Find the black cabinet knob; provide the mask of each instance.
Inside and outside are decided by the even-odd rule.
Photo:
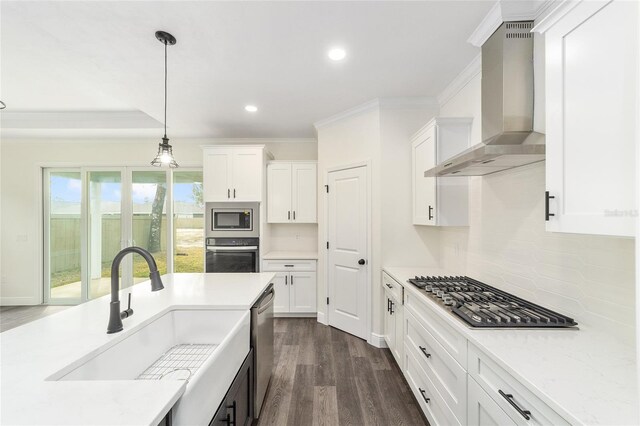
[[[363,265],[367,262],[363,259],[359,259],[358,262],[359,265]]]

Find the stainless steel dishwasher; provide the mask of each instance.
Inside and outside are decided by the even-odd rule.
[[[273,320],[274,316],[273,309],[275,291],[271,283],[251,309],[251,345],[254,350],[254,418],[258,419],[272,373],[274,360],[274,327]]]

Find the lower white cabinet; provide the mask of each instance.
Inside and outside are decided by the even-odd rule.
[[[382,273],[382,284],[384,291],[384,337],[427,419],[431,425],[570,425],[567,421],[491,358],[479,349],[442,317],[425,295],[410,287],[406,288],[388,274]]]
[[[517,425],[500,407],[478,384],[473,378],[469,377],[468,384],[468,424],[472,426],[494,426]]]
[[[286,260],[282,261],[264,261],[262,270],[266,272],[277,272],[273,282],[275,291],[274,313],[289,313],[293,314],[298,313],[313,313],[317,312],[316,296],[316,261],[307,261]]]
[[[385,290],[385,306],[386,310],[384,324],[384,338],[389,348],[399,365],[402,365],[402,359],[403,345],[402,341],[403,333],[404,311],[401,300],[397,300],[389,290]]]

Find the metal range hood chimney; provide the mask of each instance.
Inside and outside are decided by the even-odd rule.
[[[544,135],[533,131],[534,83],[533,46],[533,35],[530,31],[534,21],[525,22],[505,22],[495,31],[482,47],[482,80],[481,84],[482,128],[483,142],[468,149],[425,172],[424,177],[443,176],[481,176],[545,160],[545,146]]]

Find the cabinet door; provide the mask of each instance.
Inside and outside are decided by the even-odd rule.
[[[249,353],[237,374],[226,395],[213,418],[208,426],[227,425],[247,426],[252,424],[253,420],[253,396],[254,358],[253,348]]]
[[[467,397],[468,417],[468,424],[472,426],[494,426],[517,425],[480,386],[473,378],[468,377],[468,393]]]
[[[292,168],[291,163],[272,163],[267,166],[267,219],[269,223],[289,223],[292,219],[291,213],[292,197]]]
[[[317,163],[292,163],[293,196],[292,199],[293,220],[298,223],[317,223]]]
[[[232,183],[232,199],[235,201],[262,201],[262,182],[263,160],[263,152],[261,148],[233,148]]]
[[[413,224],[420,225],[435,225],[436,205],[436,178],[432,177],[424,177],[424,172],[435,165],[435,126],[432,126],[412,143],[412,162],[413,184]]]
[[[274,303],[274,312],[279,313],[277,312],[284,313],[289,312],[290,300],[290,293],[289,288],[290,274],[286,272],[279,272],[281,273],[276,273],[273,281],[274,285],[275,294]]]
[[[636,188],[635,183],[635,121],[638,113],[636,105],[638,49],[638,2],[616,1],[582,2],[568,12],[545,33],[546,67],[546,143],[547,147],[546,168],[546,187],[552,197],[549,208],[552,215],[545,224],[548,231],[625,236],[634,236]]]
[[[203,154],[203,173],[204,185],[203,190],[205,202],[212,201],[231,201],[231,179],[232,157],[232,149],[228,148],[206,148]]]
[[[395,318],[392,313],[392,304],[394,300],[390,294],[385,291],[385,302],[384,333],[384,337],[391,352],[394,352],[396,348],[396,329]]]
[[[289,292],[290,290],[290,311],[299,313],[308,312],[317,312],[316,303],[316,272],[292,272],[290,275]]]
[[[404,353],[404,308],[401,302],[399,301],[395,303],[393,317],[394,315],[395,334],[395,347],[392,352],[396,359],[396,360],[402,370],[404,367]]]

